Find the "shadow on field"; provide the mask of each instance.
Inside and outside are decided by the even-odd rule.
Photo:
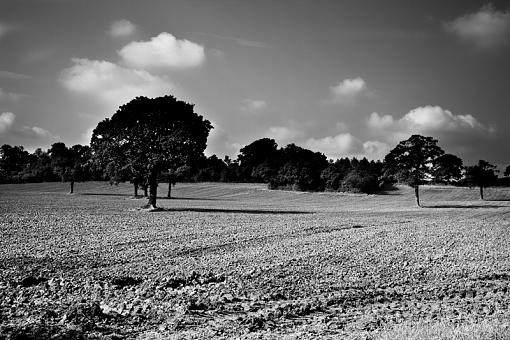
[[[305,211],[295,211],[273,210],[263,210],[241,209],[234,209],[212,208],[159,208],[154,212],[200,212],[223,213],[228,213],[251,214],[275,214],[273,215],[280,214],[287,214],[291,215],[296,214],[312,214],[315,212]]]
[[[445,204],[441,205],[437,205],[423,206],[423,208],[446,208],[473,209],[493,208],[504,208],[503,206],[493,205],[467,205],[449,204]]]
[[[78,195],[91,196],[111,196],[128,197],[134,198],[136,197],[132,194],[113,193],[81,193]],[[140,195],[136,196],[137,199],[144,198],[144,196]]]
[[[182,200],[201,201],[231,201],[230,199],[218,198],[207,198],[187,197],[159,197],[156,199],[161,200]]]

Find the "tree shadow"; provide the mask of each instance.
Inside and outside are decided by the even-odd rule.
[[[485,199],[485,201],[494,202],[509,202],[510,200],[510,198],[503,198],[501,199]]]
[[[305,211],[296,211],[274,210],[268,210],[246,209],[235,209],[213,208],[198,208],[191,207],[187,208],[158,208],[152,212],[198,212],[215,213],[254,214],[267,214],[271,215],[284,214],[292,215],[305,214],[312,214],[315,212]]]
[[[200,201],[232,201],[231,199],[217,198],[207,198],[187,197],[177,197],[173,196],[171,197],[157,197],[158,200],[181,200]]]
[[[143,198],[147,198],[142,195],[139,195],[135,197],[133,194],[112,193],[80,193],[77,195],[92,196],[114,196],[125,197],[138,198],[136,199]]]
[[[422,208],[446,208],[467,209],[474,209],[493,208],[504,208],[504,206],[494,205],[477,205],[479,204],[469,205],[449,204],[443,204],[439,205],[433,205],[423,206],[422,204]]]

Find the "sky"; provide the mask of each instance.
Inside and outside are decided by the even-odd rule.
[[[291,143],[322,153],[332,159],[349,156],[382,159],[398,142],[416,134],[435,137],[445,152],[456,154],[470,165],[481,159],[500,165],[510,165],[510,3],[506,1],[440,0],[419,1],[399,0],[201,0],[82,0],[0,0],[0,144],[21,145],[31,151],[38,147],[45,149],[55,142],[89,144],[92,133],[98,122],[113,115],[119,106],[138,96],[153,97],[171,95],[194,104],[196,112],[212,122],[214,128],[209,136],[206,154],[237,156],[240,148],[260,138],[274,138],[281,147]]]

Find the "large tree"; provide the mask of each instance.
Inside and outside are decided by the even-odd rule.
[[[434,161],[433,168],[433,175],[436,181],[442,183],[451,184],[459,181],[462,177],[463,164],[462,160],[458,157],[454,155],[450,154],[443,154]]]
[[[126,166],[132,168],[133,173],[141,174],[149,186],[149,199],[148,206],[151,210],[156,208],[158,177],[161,171],[166,171],[177,168],[201,156],[206,147],[207,137],[212,126],[210,122],[194,112],[194,105],[178,100],[173,95],[155,98],[139,97],[120,107],[113,116],[100,122],[94,130],[91,142],[92,149],[103,164],[114,162],[119,166]]]
[[[482,200],[485,198],[483,188],[491,185],[495,183],[497,179],[496,170],[496,166],[491,164],[484,160],[479,160],[478,164],[471,166],[466,167],[466,182],[470,185],[478,186],[480,190],[480,199]]]
[[[437,158],[445,153],[437,144],[437,140],[431,137],[426,137],[419,135],[413,135],[408,139],[400,142],[390,153],[386,155],[384,161],[387,174],[396,176],[398,180],[415,188],[416,205],[420,206],[419,193],[419,185],[423,184],[426,179],[432,177],[432,165]]]

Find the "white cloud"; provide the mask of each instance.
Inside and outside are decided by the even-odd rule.
[[[493,128],[484,126],[472,115],[454,115],[451,111],[444,109],[439,106],[426,106],[415,108],[398,120],[394,120],[391,115],[380,116],[377,112],[372,113],[368,119],[367,123],[369,127],[375,130],[380,129],[398,130],[411,133],[432,132],[474,131],[477,131],[489,133],[493,131]]]
[[[165,77],[156,76],[142,70],[138,70],[122,67],[107,61],[92,60],[76,58],[72,60],[74,65],[62,72],[60,76],[61,83],[68,89],[74,92],[86,94],[99,99],[103,102],[109,105],[108,109],[112,110],[138,96],[156,97],[168,94],[175,86]]]
[[[456,35],[465,40],[473,43],[482,48],[491,47],[502,45],[508,45],[510,42],[510,11],[498,11],[489,5],[481,8],[478,12],[462,16],[445,25],[446,29]]]
[[[126,37],[132,35],[136,30],[136,25],[135,25],[131,22],[130,21],[125,19],[120,19],[122,20],[117,20],[112,23],[108,32],[112,37]]]
[[[387,144],[383,142],[379,141],[367,141],[362,144],[364,153],[368,159],[372,160],[383,159],[385,156],[390,150],[390,146]]]
[[[263,100],[259,100],[247,99],[243,101],[243,103],[242,110],[249,113],[256,113],[266,108],[267,106],[267,102]]]
[[[35,126],[32,127],[28,126],[23,126],[19,132],[21,134],[26,137],[39,139],[48,138],[57,139],[57,137],[52,134],[48,131],[42,128]]]
[[[13,123],[15,118],[15,114],[11,112],[4,112],[0,114],[0,133],[3,133],[10,129]]]
[[[370,116],[367,123],[368,123],[369,127],[374,128],[384,128],[391,127],[394,123],[393,117],[390,115],[386,115],[380,116],[377,112],[373,112]]]
[[[310,138],[304,143],[305,147],[310,149],[313,151],[318,151],[326,155],[328,158],[335,159],[358,153],[361,148],[361,142],[350,133],[341,133],[335,136],[328,136],[320,139]]]
[[[357,78],[345,79],[337,84],[329,87],[330,94],[330,98],[325,103],[338,104],[351,104],[355,102],[357,98],[366,93],[367,93],[367,84],[362,78],[358,77]]]
[[[16,93],[8,92],[4,91],[1,87],[0,90],[0,101],[7,100],[12,101],[16,101],[20,99],[21,95]]]
[[[275,140],[278,144],[282,146],[290,143],[294,143],[296,139],[303,135],[301,131],[297,129],[283,126],[270,126],[266,132],[266,136]]]
[[[121,58],[129,65],[133,67],[146,69],[155,68],[187,68],[201,65],[205,61],[204,47],[188,40],[179,40],[169,33],[164,32],[148,41],[141,41],[131,42],[118,51]]]

